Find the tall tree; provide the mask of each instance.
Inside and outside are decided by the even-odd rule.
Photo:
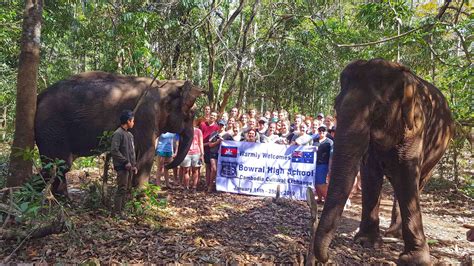
[[[21,43],[21,49],[19,59],[17,82],[16,111],[15,128],[15,132],[10,159],[9,175],[7,181],[7,186],[18,186],[25,182],[32,172],[32,162],[23,156],[21,156],[19,151],[25,151],[32,150],[34,146],[34,122],[36,107],[38,70],[40,59],[40,44],[43,4],[43,0],[26,0],[23,21]]]

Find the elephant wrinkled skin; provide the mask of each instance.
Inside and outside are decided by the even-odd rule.
[[[359,231],[354,239],[366,246],[375,247],[381,243],[379,224],[379,209],[381,189],[384,175],[391,182],[400,207],[402,234],[405,246],[399,260],[400,264],[430,264],[429,250],[423,231],[419,194],[431,175],[433,169],[444,153],[453,134],[453,120],[445,98],[437,88],[414,74],[404,66],[379,59],[374,59],[369,61],[361,60],[349,64],[341,74],[341,90],[335,101],[337,120],[337,127],[328,195],[317,230],[314,243],[315,256],[321,262],[328,261],[328,249],[360,165],[362,180],[362,216]]]
[[[172,132],[179,133],[181,138],[177,155],[168,167],[175,167],[184,159],[191,144],[193,136],[193,125],[194,111],[192,107],[196,99],[202,92],[198,87],[194,86],[191,82],[178,80],[156,81],[151,86],[152,78],[124,76],[101,72],[86,72],[58,82],[48,88],[38,96],[38,103],[35,121],[35,139],[41,155],[49,159],[63,159],[69,169],[73,161],[77,157],[93,155],[99,144],[99,139],[105,131],[114,131],[119,125],[119,117],[122,110],[127,109],[134,110],[142,93],[143,97],[135,113],[135,127],[130,131],[134,134],[135,147],[139,172],[134,178],[134,186],[140,186],[147,182],[153,163],[155,138],[163,132]],[[56,192],[67,192],[65,182],[54,181],[52,189]]]

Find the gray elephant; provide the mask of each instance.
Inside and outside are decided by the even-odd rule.
[[[381,244],[379,224],[379,212],[380,196],[384,175],[392,184],[400,208],[402,235],[404,240],[405,248],[399,259],[400,264],[430,264],[429,250],[423,230],[419,193],[431,175],[434,167],[443,155],[453,134],[453,120],[445,98],[437,88],[414,74],[406,67],[379,59],[369,61],[361,60],[349,64],[341,74],[341,90],[335,101],[335,106],[337,117],[337,128],[328,194],[313,244],[316,258],[321,262],[328,261],[328,249],[360,165],[362,180],[362,217],[359,231],[354,238],[365,246],[376,246]]]
[[[99,139],[103,132],[115,130],[120,124],[118,119],[122,110],[127,109],[133,109],[138,105],[135,115],[135,126],[131,131],[134,136],[137,161],[139,172],[134,178],[134,186],[141,186],[148,181],[154,158],[154,146],[156,137],[163,132],[169,132],[180,133],[180,145],[176,157],[167,167],[172,168],[177,166],[184,159],[191,144],[193,136],[193,123],[194,113],[193,106],[196,98],[203,92],[189,81],[173,80],[152,82],[152,78],[124,76],[102,72],[86,72],[58,82],[48,88],[39,95],[35,123],[35,138],[40,154],[46,158],[65,160],[68,170],[77,157],[93,155],[99,144]],[[53,192],[67,192],[66,183],[55,181],[53,185]]]

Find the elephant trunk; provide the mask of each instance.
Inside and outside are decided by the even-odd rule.
[[[194,133],[194,129],[191,125],[191,127],[187,127],[181,132],[180,136],[179,145],[176,157],[175,157],[171,163],[165,165],[166,169],[171,169],[177,167],[185,158],[188,152],[193,140]]]
[[[327,262],[328,258],[328,248],[333,238],[337,226],[343,211],[343,209],[351,191],[360,163],[361,158],[366,151],[368,146],[369,135],[367,130],[355,133],[351,129],[339,125],[334,142],[334,151],[331,168],[331,177],[326,200],[319,224],[317,230],[314,242],[314,253],[319,262]]]

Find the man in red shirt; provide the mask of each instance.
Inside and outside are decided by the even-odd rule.
[[[204,159],[206,166],[206,184],[209,188],[211,180],[211,156],[209,144],[209,138],[212,133],[217,132],[219,131],[219,127],[216,122],[217,118],[217,113],[215,112],[211,112],[208,121],[204,121],[200,123],[199,128],[202,132],[204,148]]]
[[[200,117],[196,119],[197,121],[197,122],[198,127],[201,123],[209,120],[211,111],[211,107],[208,105],[207,104],[204,108],[204,116]]]

